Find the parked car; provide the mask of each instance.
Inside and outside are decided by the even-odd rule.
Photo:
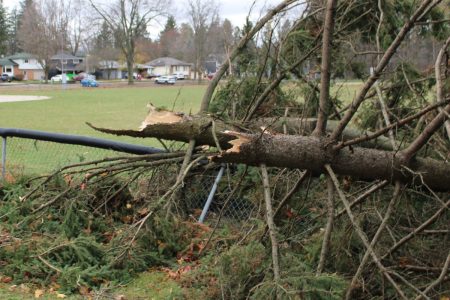
[[[89,74],[84,72],[83,72],[81,73],[80,73],[73,77],[74,80],[76,81],[80,81],[84,79],[88,79],[95,80],[97,76]]]
[[[146,78],[150,79],[155,78],[161,76],[157,74],[147,74]]]
[[[82,79],[80,82],[83,87],[97,87],[99,86],[98,82],[94,79],[85,78],[87,79]]]
[[[182,73],[175,73],[171,75],[173,76],[178,80],[183,80],[185,79],[185,75]]]
[[[4,74],[1,74],[1,79],[3,82],[8,81],[6,82],[11,82],[13,78],[7,74],[6,73],[2,73]]]
[[[175,84],[176,80],[176,77],[172,76],[160,76],[155,79],[155,83],[160,84]]]
[[[50,78],[51,83],[59,82],[62,82],[63,78],[63,74],[59,74],[54,76]],[[66,78],[66,82],[68,82],[70,80],[68,76],[64,74],[65,78]]]

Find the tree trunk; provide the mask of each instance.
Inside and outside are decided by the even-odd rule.
[[[44,68],[44,75],[45,83],[48,84],[49,71],[49,67],[47,64]]]
[[[127,57],[127,65],[128,79],[128,83],[129,85],[133,85],[134,83],[133,75],[134,59],[132,55],[133,54],[128,54]]]
[[[238,126],[224,123],[216,119],[215,124],[217,138],[225,151],[218,155],[212,155],[210,159],[218,163],[241,163],[256,166],[263,164],[273,167],[280,167],[306,169],[318,174],[324,172],[324,165],[329,164],[336,173],[355,177],[366,180],[384,179],[393,182],[397,180],[401,182],[419,184],[426,183],[429,187],[438,190],[450,190],[450,163],[429,159],[416,158],[405,166],[403,157],[394,151],[387,151],[357,147],[346,147],[336,152],[332,150],[332,145],[328,145],[328,140],[323,138],[307,136],[278,134],[274,133],[242,133],[243,129]],[[158,110],[151,110],[150,114],[143,123],[140,130],[114,130],[98,128],[88,124],[95,129],[106,133],[139,137],[150,137],[187,142],[194,139],[197,145],[208,145],[214,148],[216,144],[211,129],[211,118],[204,116],[189,116]],[[269,124],[266,120],[263,124]]]

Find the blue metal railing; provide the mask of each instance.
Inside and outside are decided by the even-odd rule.
[[[29,139],[52,142],[74,145],[78,145],[103,149],[139,155],[159,153],[165,152],[167,151],[157,148],[131,144],[109,140],[84,136],[63,134],[24,129],[12,128],[0,128],[0,135],[2,138],[2,156],[1,160],[2,170],[1,174],[4,179],[6,173],[7,137],[15,137]]]

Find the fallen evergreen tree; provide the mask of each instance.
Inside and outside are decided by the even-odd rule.
[[[18,282],[33,280],[47,284],[53,280],[69,291],[80,286],[97,287],[108,282],[124,282],[133,274],[152,266],[170,266],[181,286],[192,287],[207,299],[305,298],[309,299],[426,298],[445,296],[448,291],[449,249],[449,131],[448,48],[450,42],[443,1],[360,3],[330,0],[320,3],[309,1],[304,14],[280,37],[269,34],[258,54],[245,47],[270,20],[295,5],[297,1],[287,0],[282,2],[246,32],[210,83],[197,115],[188,115],[151,107],[149,115],[138,130],[105,129],[91,124],[94,129],[113,134],[185,142],[189,143],[185,150],[137,157],[120,157],[68,166],[17,191],[6,189],[8,203],[2,206],[7,242],[16,246],[1,249],[4,270]],[[249,200],[257,208],[252,218],[232,229],[223,226],[223,208],[211,217],[210,228],[179,221],[194,213],[185,207],[182,189],[189,185],[189,176],[195,170],[209,172],[221,164],[229,164],[227,186],[232,189],[223,206],[231,205],[234,193]],[[427,26],[432,26],[436,38],[445,38],[434,63],[434,79],[395,62],[404,40],[421,35]],[[362,74],[363,83],[350,104],[344,107],[330,91],[332,76],[354,56],[373,55],[373,74]],[[213,97],[220,80],[232,62],[240,58],[249,63],[235,83],[222,85]],[[306,59],[321,65],[320,83],[301,72]],[[142,203],[130,192],[143,177],[151,184]],[[302,100],[288,98],[284,90],[303,96]],[[364,55],[354,47],[372,46]],[[175,258],[191,271],[174,266]],[[350,59],[347,51],[349,42],[354,53]],[[286,78],[296,78],[280,88]],[[294,81],[299,87],[289,86]]]

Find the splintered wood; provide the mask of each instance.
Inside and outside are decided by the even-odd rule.
[[[248,135],[240,133],[239,132],[226,130],[224,133],[225,134],[236,137],[236,139],[230,140],[231,141],[227,142],[233,146],[224,152],[226,153],[239,153],[240,151],[241,146],[245,143],[247,143],[251,141],[251,140]]]
[[[161,124],[171,124],[180,122],[183,120],[184,114],[180,113],[176,113],[156,108],[156,107],[149,103],[147,106],[149,108],[149,112],[147,116],[139,128],[140,131],[143,131],[148,125]]]

